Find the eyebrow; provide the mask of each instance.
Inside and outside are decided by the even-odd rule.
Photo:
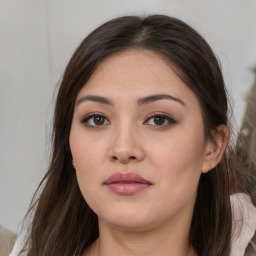
[[[138,101],[138,105],[142,105],[149,104],[156,101],[161,100],[169,100],[177,102],[184,106],[186,106],[186,104],[180,99],[176,97],[166,94],[155,94],[157,95],[152,95],[145,97],[139,99]]]
[[[112,101],[104,97],[91,95],[87,95],[87,96],[82,97],[78,100],[77,105],[81,103],[82,102],[87,101],[91,101],[100,103],[113,106],[114,105]]]
[[[155,94],[157,95],[152,95],[138,99],[137,103],[139,106],[148,104],[152,103],[156,101],[163,100],[169,100],[177,102],[182,105],[185,106],[187,105],[180,99],[176,97],[166,94]],[[82,97],[78,100],[77,105],[85,101],[90,101],[97,102],[103,104],[114,106],[114,103],[109,99],[101,96],[91,95],[87,95]]]

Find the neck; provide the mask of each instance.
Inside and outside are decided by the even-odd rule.
[[[163,225],[161,228],[148,230],[139,231],[139,230],[134,231],[121,230],[116,228],[104,226],[104,228],[100,228],[100,237],[99,237],[87,252],[86,256],[104,256],[108,255],[115,256],[154,256],[158,255],[165,256],[195,256],[197,255],[193,249],[188,243],[188,229],[177,229],[176,225],[172,226],[172,230],[168,225]],[[99,225],[101,227],[100,222]]]

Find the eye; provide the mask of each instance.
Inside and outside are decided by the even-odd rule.
[[[177,122],[172,118],[169,116],[162,114],[156,114],[152,116],[147,119],[144,123],[145,124],[156,126],[158,126],[165,127],[173,124]]]
[[[103,115],[99,114],[91,114],[87,116],[81,121],[87,126],[90,127],[94,127],[108,125],[110,124],[109,120]]]

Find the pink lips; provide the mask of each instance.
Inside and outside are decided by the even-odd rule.
[[[104,185],[108,185],[109,189],[118,194],[125,195],[131,195],[136,193],[147,188],[152,185],[151,183],[143,178],[139,175],[135,173],[123,173],[119,172],[110,176],[104,183]]]

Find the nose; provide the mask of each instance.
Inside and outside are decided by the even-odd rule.
[[[119,127],[113,131],[113,135],[112,140],[111,147],[109,152],[111,161],[118,162],[125,164],[132,162],[137,162],[143,160],[144,156],[144,152],[140,137],[137,129],[135,129],[128,125],[124,125],[120,127]]]

